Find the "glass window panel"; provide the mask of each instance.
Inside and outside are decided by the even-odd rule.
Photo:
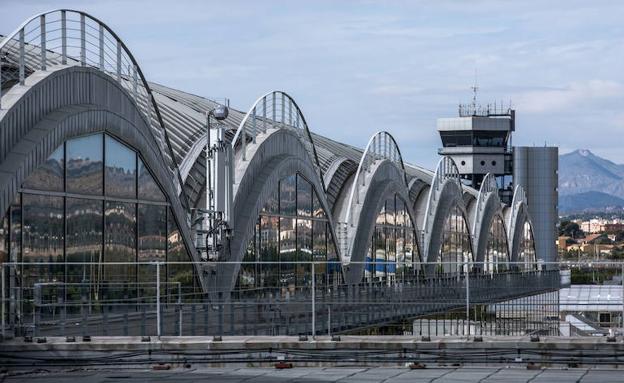
[[[66,144],[67,158],[66,162],[67,174],[67,191],[73,193],[101,195],[103,182],[103,149],[102,134],[97,134],[68,140]]]
[[[399,198],[397,196],[396,203],[396,226],[404,226],[405,224],[405,220],[406,210],[403,201]]]
[[[297,239],[296,272],[297,278],[296,285],[302,287],[311,285],[311,267],[309,263],[312,261],[312,221],[304,219],[297,219]]]
[[[261,287],[275,288],[280,285],[279,256],[279,217],[261,216],[260,221],[260,233],[259,258],[261,262],[260,267],[260,279],[259,283]]]
[[[238,290],[247,290],[252,289],[256,287],[256,237],[255,233],[248,243],[245,254],[241,263],[240,268],[238,283]]]
[[[389,225],[395,225],[395,203],[394,196],[393,198],[389,198],[386,202],[386,224]]]
[[[132,150],[112,137],[105,135],[105,160],[106,164],[105,171],[105,177],[106,195],[130,198],[136,198],[136,153]]]
[[[21,255],[21,246],[22,228],[21,224],[22,220],[21,207],[21,194],[18,193],[15,200],[13,202],[10,207],[10,229],[11,233],[10,238],[10,257],[11,261],[18,262],[22,262]]]
[[[7,212],[0,223],[0,263],[9,262],[9,256],[8,252],[9,248],[9,210]]]
[[[281,285],[287,287],[292,294],[294,291],[296,281],[295,274],[296,250],[296,234],[295,219],[282,217],[280,220],[280,255]]]
[[[313,213],[314,217],[321,218],[325,218],[325,213],[323,209],[319,199],[316,193],[317,192],[313,192]]]
[[[341,266],[336,249],[334,241],[331,234],[331,229],[328,222],[326,226],[327,238],[327,251],[328,273],[328,282],[330,286],[335,286],[342,282],[342,273]]]
[[[123,262],[136,263],[136,204],[111,201],[107,201],[105,206],[105,247],[104,264],[102,268],[102,281],[106,283],[136,282],[136,272],[135,265],[107,265],[108,263]]]
[[[281,180],[280,183],[280,214],[290,216],[294,216],[296,213],[296,178],[294,174]]]
[[[326,221],[313,221],[313,226],[312,230],[313,236],[313,260],[318,263],[315,264],[316,283],[325,283],[327,269],[326,265],[327,259],[327,250]]]
[[[299,175],[297,175],[297,216],[311,216],[312,210],[312,187],[309,182]]]
[[[138,263],[153,262],[166,262],[166,234],[167,226],[166,206],[162,206],[145,204],[138,204]],[[152,265],[143,265],[139,264],[139,282],[156,282],[156,266]],[[165,282],[165,267],[161,264],[161,281]],[[146,288],[147,293],[156,291],[151,288]]]
[[[415,242],[414,244],[415,238],[415,232],[410,229],[405,229],[405,240],[404,244],[405,260],[405,266],[409,273],[414,267],[414,262],[417,262],[419,260],[414,256]]]
[[[405,264],[405,229],[396,229],[395,233],[396,237],[396,256],[397,270],[397,274],[402,274],[404,270]]]
[[[385,210],[386,212],[385,201],[380,211],[378,214],[376,221],[376,224],[379,225],[383,225],[386,223]]]
[[[139,157],[138,160],[138,193],[139,199],[149,200],[154,201],[164,201],[166,200],[165,196],[157,183],[156,183],[149,170],[144,163]]]
[[[99,263],[102,259],[103,231],[103,201],[73,198],[66,198],[66,236],[66,256],[67,262]],[[100,269],[95,265],[68,265],[67,270],[67,280],[71,283],[96,282],[100,279],[98,273]],[[74,292],[79,296],[79,291]]]
[[[385,232],[383,227],[376,227],[375,230],[375,268],[376,272],[375,273],[377,277],[384,278],[386,269],[385,270],[386,252],[386,243]]]
[[[396,247],[395,228],[386,228],[385,232],[386,234],[386,271],[389,279],[394,277],[396,274]]]
[[[35,282],[64,281],[63,245],[64,241],[64,231],[63,224],[64,213],[63,198],[40,195],[23,194],[23,256],[22,261],[28,265],[23,265],[23,286],[32,286]],[[44,266],[40,263],[49,263]]]
[[[194,293],[194,267],[190,262],[192,261],[185,247],[177,224],[170,210],[169,209],[168,230],[168,234],[167,238],[168,242],[167,264],[167,284],[170,290],[176,292],[180,288],[183,297],[192,298],[189,294]]]
[[[64,145],[61,145],[49,156],[47,160],[36,169],[24,182],[22,186],[29,189],[57,191],[64,191]]]

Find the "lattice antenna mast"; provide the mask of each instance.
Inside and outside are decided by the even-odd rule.
[[[473,110],[476,111],[477,103],[477,94],[479,89],[478,85],[477,76],[477,71],[475,68],[475,73],[474,84],[471,88],[472,92],[473,92],[472,105]]]

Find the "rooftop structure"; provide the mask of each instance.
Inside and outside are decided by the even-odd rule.
[[[310,283],[323,288],[374,283],[382,288],[439,277],[461,283],[459,276],[516,274],[533,278],[540,255],[535,252],[532,225],[522,187],[517,187],[511,205],[501,203],[496,182],[499,165],[480,173],[478,187],[462,184],[463,168],[450,157],[443,157],[434,171],[410,163],[401,155],[400,144],[389,132],[376,132],[362,149],[319,135],[307,124],[302,106],[284,91],[270,91],[248,108],[230,108],[227,115],[220,110],[218,121],[210,120],[223,105],[211,99],[147,81],[138,63],[122,40],[101,21],[81,11],[57,10],[34,16],[0,42],[0,214],[3,224],[0,234],[0,261],[17,265],[6,278],[10,287],[30,291],[43,283],[88,283],[89,296],[100,300],[102,284],[178,283],[187,293],[212,294],[295,294]],[[513,119],[473,116],[459,120],[481,145],[482,132],[494,132],[481,147],[488,155],[508,157],[506,135],[513,130]],[[316,270],[297,266],[313,262],[320,265]],[[131,296],[151,293],[136,287]],[[21,313],[14,308],[10,315],[22,319]],[[540,288],[537,282],[527,288]]]

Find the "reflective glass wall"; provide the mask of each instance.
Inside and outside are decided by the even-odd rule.
[[[396,279],[414,275],[420,266],[420,258],[417,243],[416,231],[404,202],[397,194],[386,200],[377,216],[374,230],[366,259],[366,265],[364,273],[365,281],[385,281],[390,282]]]
[[[529,222],[525,221],[523,228],[523,234],[519,245],[518,252],[518,261],[519,263],[515,266],[523,270],[533,270],[537,269],[537,265],[535,247],[534,239],[531,226]]]
[[[316,286],[321,287],[339,283],[342,279],[341,268],[336,251],[335,244],[327,216],[320,203],[318,196],[311,183],[298,173],[280,180],[278,186],[263,208],[256,223],[253,237],[248,243],[246,252],[240,268],[236,289],[241,295],[269,294],[294,295],[299,288],[310,287],[314,277]],[[313,276],[310,264],[305,262],[316,262]]]
[[[40,282],[68,283],[69,295],[88,286],[91,298],[97,298],[107,294],[112,297],[115,286],[126,286],[139,295],[153,295],[156,270],[154,265],[137,265],[137,262],[167,261],[161,269],[161,282],[169,288],[177,288],[178,284],[186,291],[198,289],[192,265],[168,264],[172,262],[189,262],[190,260],[165,195],[136,151],[107,134],[95,134],[69,140],[61,146],[24,182],[16,199],[4,216],[0,229],[0,259],[22,263],[14,277],[22,287],[29,288]]]
[[[500,216],[495,216],[489,228],[486,251],[484,259],[484,272],[489,273],[501,272],[507,270],[509,260],[507,238],[503,221]]]
[[[466,272],[470,266],[466,263],[472,261],[472,256],[471,239],[467,224],[461,209],[455,205],[446,219],[442,233],[442,242],[437,259],[438,264],[437,269],[437,273],[454,274]]]

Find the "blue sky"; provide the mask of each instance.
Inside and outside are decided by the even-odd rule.
[[[479,99],[484,103],[496,101],[512,102],[518,113],[514,145],[558,145],[563,153],[580,147],[623,164],[624,100],[624,2],[614,1],[385,1],[190,1],[184,0],[114,1],[60,1],[0,0],[0,33],[8,33],[33,13],[59,7],[83,9],[104,21],[121,36],[133,52],[149,80],[208,97],[229,98],[233,107],[246,110],[258,96],[269,90],[285,90],[298,101],[313,131],[363,147],[373,132],[386,129],[396,137],[406,160],[434,168],[440,143],[435,127],[436,117],[455,116],[458,102],[469,102],[476,68],[480,90]]]

